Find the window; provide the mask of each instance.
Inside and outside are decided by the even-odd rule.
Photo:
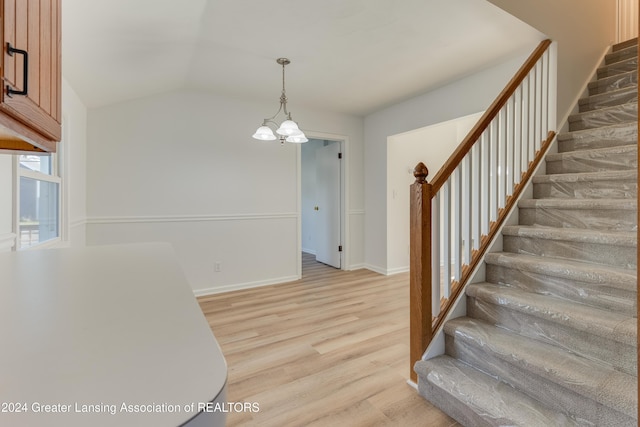
[[[16,178],[17,188],[16,225],[18,237],[16,246],[18,250],[32,247],[47,242],[60,240],[60,185],[61,181],[58,171],[57,156],[53,154],[43,155],[29,155],[16,155]]]

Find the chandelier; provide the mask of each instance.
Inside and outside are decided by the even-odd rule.
[[[285,66],[290,64],[290,60],[286,58],[279,58],[275,61],[282,66],[282,93],[280,99],[280,107],[274,116],[263,120],[262,124],[252,137],[256,139],[266,141],[278,139],[269,125],[273,125],[277,127],[276,132],[282,144],[285,142],[298,143],[303,143],[308,141],[304,133],[299,128],[296,122],[291,119],[291,113],[287,111],[287,100],[285,88]],[[282,110],[286,118],[279,126],[274,120]]]

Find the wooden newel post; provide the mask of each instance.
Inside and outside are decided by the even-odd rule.
[[[432,186],[425,180],[429,173],[426,166],[421,162],[414,168],[415,183],[410,186],[410,369],[411,379],[417,383],[417,376],[413,369],[413,365],[421,358],[432,337],[431,267],[431,226]]]

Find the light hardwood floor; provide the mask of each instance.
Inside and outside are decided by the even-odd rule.
[[[228,417],[228,426],[459,426],[456,422],[423,399],[406,383],[409,373],[408,273],[387,277],[365,270],[343,272],[316,262],[314,257],[304,254],[303,259],[303,279],[295,282],[199,298],[200,305],[225,355],[229,367],[228,402],[255,402],[259,404],[259,412],[231,412]]]

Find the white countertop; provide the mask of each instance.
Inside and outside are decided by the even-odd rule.
[[[219,347],[177,262],[172,248],[166,244],[138,244],[70,249],[59,249],[0,254],[0,426],[179,426],[196,415],[198,403],[215,401],[225,389],[227,368]],[[15,412],[17,404],[27,412]],[[148,409],[154,412],[136,412]]]

